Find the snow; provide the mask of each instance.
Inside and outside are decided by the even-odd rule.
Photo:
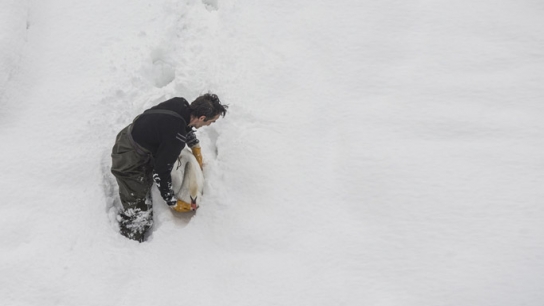
[[[0,163],[3,200],[0,204],[0,300],[3,305],[459,305],[544,305],[544,201],[544,120],[544,18],[544,6],[538,1],[372,1],[124,0],[54,1],[4,0],[0,4]],[[191,100],[211,90],[230,106],[226,117],[198,132],[204,157],[206,184],[200,210],[194,217],[173,215],[154,190],[155,225],[149,241],[140,244],[116,234],[109,156],[116,134],[142,111],[175,95]]]

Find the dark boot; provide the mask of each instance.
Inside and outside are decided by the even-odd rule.
[[[131,208],[119,214],[117,218],[120,228],[120,233],[127,238],[141,242],[145,241],[145,235],[148,230],[152,227],[153,223],[153,218],[152,209],[144,211],[138,208]]]

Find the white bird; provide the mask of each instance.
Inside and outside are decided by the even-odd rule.
[[[189,204],[196,204],[198,208],[203,192],[204,180],[203,173],[196,159],[188,148],[186,146],[180,154],[177,161],[174,166],[171,173],[172,183],[172,187],[176,198]]]

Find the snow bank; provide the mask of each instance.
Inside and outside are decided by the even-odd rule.
[[[65,1],[2,2],[2,23],[15,31],[2,31],[1,60],[15,73],[2,70],[3,92],[0,143],[4,143],[0,165],[4,199],[1,203],[0,297],[9,305],[274,305],[542,305],[544,277],[542,221],[544,124],[541,119],[544,73],[541,7],[533,2],[505,1],[415,3],[392,1],[251,1],[97,0],[81,2]],[[204,198],[196,216],[174,217],[154,190],[155,226],[150,240],[139,245],[116,234],[113,205],[117,194],[109,170],[109,154],[116,134],[143,110],[176,95],[190,100],[209,90],[231,105],[227,117],[198,132],[206,165]],[[31,16],[28,30],[24,21]]]
[[[2,98],[6,85],[15,71],[20,61],[22,50],[25,44],[27,35],[26,33],[30,24],[28,12],[28,1],[23,1],[7,0],[0,3],[0,34],[0,65],[0,98]]]

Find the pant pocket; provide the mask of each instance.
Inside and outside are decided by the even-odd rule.
[[[115,175],[126,176],[132,176],[142,172],[146,162],[147,158],[138,154],[138,153],[132,150],[131,150],[120,153],[112,153],[112,171]]]

